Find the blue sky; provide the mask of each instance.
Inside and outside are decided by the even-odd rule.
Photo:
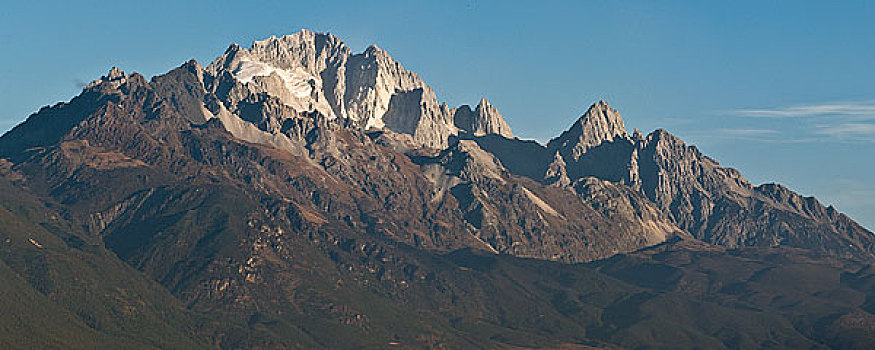
[[[871,229],[875,227],[875,23],[875,2],[741,1],[565,1],[358,1],[331,2],[253,1],[130,2],[124,1],[44,2],[17,2],[0,9],[0,91],[0,130],[6,131],[42,106],[71,99],[88,82],[102,75],[113,65],[149,76],[165,72],[191,58],[207,64],[232,42],[248,45],[252,40],[295,32],[302,28],[335,33],[358,52],[374,42],[432,85],[441,99],[453,105],[474,103],[485,95],[505,116],[518,136],[545,141],[565,130],[592,102],[604,97],[623,114],[627,128],[649,132],[658,127],[667,129],[726,165],[737,168],[753,183],[778,182],[837,207]]]

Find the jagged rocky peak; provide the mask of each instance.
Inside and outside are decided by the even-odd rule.
[[[223,55],[214,60],[206,69],[207,74],[216,78],[210,90],[218,94],[230,111],[234,105],[252,95],[263,94],[272,96],[299,112],[316,112],[332,118],[343,112],[337,102],[342,94],[343,86],[337,68],[343,65],[350,54],[351,50],[337,38],[329,34],[318,34],[305,29],[295,34],[255,41],[249,50],[233,43]]]
[[[633,141],[640,142],[644,140],[644,137],[642,132],[637,128],[636,127],[633,131],[632,138]]]
[[[756,187],[755,190],[759,193],[773,200],[781,205],[788,207],[797,212],[802,213],[809,217],[822,220],[826,219],[835,220],[838,214],[839,214],[833,206],[825,206],[818,201],[815,197],[801,195],[796,193],[782,185],[773,183],[768,183]]]
[[[88,89],[106,82],[113,83],[117,87],[125,82],[127,77],[123,70],[120,69],[120,68],[113,66],[107,74],[96,80],[87,85],[84,89]]]
[[[216,59],[208,69],[214,71],[222,69],[228,70],[236,77],[243,79],[251,78],[255,73],[270,73],[270,71],[251,70],[257,68],[266,68],[288,70],[293,73],[302,70],[314,75],[318,75],[330,66],[337,63],[336,61],[348,58],[351,54],[351,50],[338,38],[328,33],[315,33],[305,29],[297,33],[280,37],[273,36],[267,39],[254,41],[248,50],[235,43],[230,45],[224,54]]]
[[[305,29],[295,34],[278,37],[273,37],[263,40],[253,42],[250,52],[251,56],[261,61],[283,69],[302,69],[314,74],[319,74],[327,68],[350,55],[351,51],[340,39],[330,34],[322,33],[316,33]]]
[[[511,139],[513,136],[511,129],[497,109],[484,98],[482,98],[475,109],[475,121],[474,119],[472,130],[475,135],[497,134]]]
[[[491,134],[500,135],[507,138],[513,138],[513,134],[509,126],[497,108],[484,98],[481,99],[473,111],[468,105],[462,105],[454,112],[454,124],[461,131],[474,136],[483,136]]]
[[[618,137],[623,138],[627,137],[627,133],[620,113],[612,107],[604,100],[600,100],[589,107],[586,113],[575,123],[574,127],[579,128],[580,136],[579,140],[588,146],[596,146],[606,141],[612,141]]]
[[[618,139],[628,139],[629,137],[623,123],[622,117],[618,111],[610,106],[606,101],[600,100],[594,104],[574,123],[570,129],[564,132],[557,138],[550,141],[548,147],[552,149],[572,150],[573,158],[578,158],[589,149],[600,145],[605,142],[613,142]]]
[[[391,99],[396,94],[419,89],[425,90],[425,96],[432,96],[434,104],[438,103],[431,88],[416,74],[407,70],[384,51],[375,45],[370,45],[364,53],[351,56],[345,68],[345,83],[346,87],[343,101],[345,106],[345,116],[359,121],[364,129],[377,129],[385,127],[384,117],[389,110]]]
[[[107,75],[102,78],[113,80],[119,79],[125,77],[125,73],[119,68],[114,66],[110,70]]]
[[[310,115],[317,113],[331,119],[341,118],[364,130],[384,130],[408,135],[421,146],[436,148],[446,148],[449,137],[460,132],[468,132],[480,135],[495,134],[512,137],[512,133],[496,108],[483,99],[474,112],[467,108],[467,120],[461,128],[454,120],[457,110],[449,108],[438,101],[434,92],[416,73],[407,70],[386,52],[375,45],[369,46],[364,52],[356,54],[338,38],[332,35],[303,30],[295,34],[255,41],[248,50],[235,44],[205,69],[207,91],[216,95],[231,114],[239,114],[237,105],[258,96],[265,95],[275,98],[298,113]]]
[[[418,89],[431,90],[420,77],[404,68],[383,50],[372,44],[361,54],[353,54],[351,49],[338,38],[330,34],[302,30],[295,34],[255,41],[249,50],[234,44],[206,70],[217,78],[227,73],[241,86],[236,87],[238,100],[248,93],[261,93],[270,95],[301,112],[317,112],[330,118],[342,118],[354,120],[365,129],[376,129],[385,127],[384,117],[387,112],[393,95]],[[228,86],[224,90],[235,88]]]

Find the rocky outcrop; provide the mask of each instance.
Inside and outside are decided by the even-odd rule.
[[[592,105],[567,131],[548,143],[547,148],[559,150],[569,159],[577,161],[589,150],[602,144],[628,140],[628,136],[620,113],[609,105],[606,101],[602,100]]]
[[[347,65],[345,79],[346,92],[344,96],[345,108],[345,116],[359,121],[365,129],[380,128],[385,125],[384,116],[388,111],[392,96],[400,92],[406,92],[418,89],[425,90],[424,96],[436,105],[438,104],[431,88],[426,85],[418,75],[403,68],[400,64],[392,58],[383,50],[372,44],[361,54],[352,56]]]
[[[109,83],[114,85],[119,86],[124,83],[127,76],[124,71],[117,67],[112,67],[108,73],[100,78],[86,85],[85,89],[89,89],[101,84],[105,83]]]
[[[479,103],[473,112],[468,105],[463,105],[456,110],[454,116],[454,125],[461,131],[475,137],[479,137],[492,134],[502,136],[506,138],[514,138],[511,129],[497,109],[484,98]]]
[[[385,130],[410,135],[419,145],[438,149],[446,147],[449,136],[459,133],[454,118],[458,111],[438,102],[434,91],[416,74],[407,70],[383,50],[373,45],[360,54],[355,54],[339,39],[331,35],[304,30],[296,34],[256,41],[249,50],[234,44],[204,70],[207,90],[216,95],[225,108],[232,114],[239,114],[239,104],[245,100],[262,99],[264,94],[275,98],[298,114],[319,114],[328,118],[349,120],[363,130]],[[512,137],[509,127],[495,108],[483,100],[463,127],[463,131],[479,135],[496,134]],[[276,120],[273,124],[282,124],[284,120]]]
[[[643,195],[669,216],[672,222],[702,241],[729,247],[762,246],[788,246],[806,248],[850,258],[875,259],[875,235],[856,224],[851,224],[832,209],[826,208],[813,199],[806,199],[780,186],[768,185],[754,187],[734,169],[722,167],[719,163],[704,155],[694,146],[687,145],[680,139],[660,128],[645,137],[637,130],[631,137],[627,136],[619,114],[603,101],[598,101],[567,131],[547,145],[548,151],[555,151],[554,159],[546,169],[544,181],[559,185],[593,177],[625,185]]]
[[[560,155],[565,163],[567,176],[572,180],[583,177],[594,177],[634,186],[633,177],[628,169],[633,148],[632,139],[628,136],[619,112],[602,100],[590,106],[586,112],[567,130],[558,137],[551,140],[546,146],[549,152]]]
[[[452,121],[450,120],[451,112],[446,104],[437,104],[433,91],[429,89],[419,88],[413,90],[394,94],[382,119],[383,127],[393,132],[410,135],[417,144],[436,149],[444,148],[449,137],[456,134],[456,128],[452,126]]]
[[[436,192],[451,194],[459,204],[466,222],[471,226],[473,235],[491,252],[566,262],[587,261],[660,243],[672,238],[688,236],[683,231],[669,222],[665,216],[644,197],[620,185],[592,178],[579,181],[580,191],[554,186],[547,186],[525,178],[512,175],[497,157],[481,148],[474,140],[461,140],[433,159],[422,159],[421,164],[426,168]]]
[[[544,175],[544,181],[545,183],[562,187],[570,185],[571,181],[567,174],[567,165],[559,152],[556,152],[553,159],[549,164]]]

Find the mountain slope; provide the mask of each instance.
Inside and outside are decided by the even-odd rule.
[[[1,290],[4,315],[0,320],[3,330],[0,341],[4,348],[84,348],[105,347],[158,348],[200,348],[206,346],[206,339],[196,333],[198,319],[158,284],[146,278],[102,247],[99,240],[87,235],[63,218],[63,213],[56,210],[57,204],[47,206],[28,192],[11,183],[5,174],[0,179],[0,271],[3,279]]]
[[[619,113],[603,101],[590,106],[586,113],[566,131],[543,147],[514,140],[498,141],[485,137],[476,139],[480,146],[499,157],[503,164],[511,164],[510,172],[559,187],[576,189],[575,183],[588,180],[594,177],[627,187],[644,196],[681,229],[706,242],[728,247],[763,246],[788,246],[818,250],[842,257],[871,261],[875,256],[875,235],[832,207],[826,207],[814,198],[801,196],[780,185],[768,184],[754,187],[734,169],[721,167],[719,163],[664,130],[656,130],[645,137],[637,132],[631,136],[627,134]]]
[[[618,113],[601,101],[591,107],[584,117],[564,134],[546,146],[561,155],[566,164],[563,170],[572,182],[577,178],[592,176],[625,184],[643,194],[667,214],[675,224],[702,240],[727,247],[784,245],[818,250],[841,256],[871,260],[875,255],[875,235],[832,208],[827,208],[813,198],[805,198],[779,185],[753,186],[734,169],[721,167],[718,163],[664,130],[657,130],[645,137],[638,134],[631,137],[626,134]]]

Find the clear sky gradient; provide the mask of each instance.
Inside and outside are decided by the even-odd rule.
[[[504,114],[517,136],[546,141],[562,132],[593,102],[603,97],[621,111],[629,130],[665,128],[724,164],[739,169],[752,183],[779,182],[803,194],[813,195],[851,216],[872,230],[875,225],[875,1],[814,2],[804,1],[566,1],[362,1],[211,1],[177,3],[152,1],[14,2],[0,8],[0,119],[0,131],[6,131],[42,106],[68,100],[114,65],[149,76],[163,73],[193,58],[206,65],[233,42],[248,46],[253,40],[293,33],[303,28],[336,34],[358,52],[374,42],[434,86],[439,98],[452,105],[475,104],[484,95]]]

